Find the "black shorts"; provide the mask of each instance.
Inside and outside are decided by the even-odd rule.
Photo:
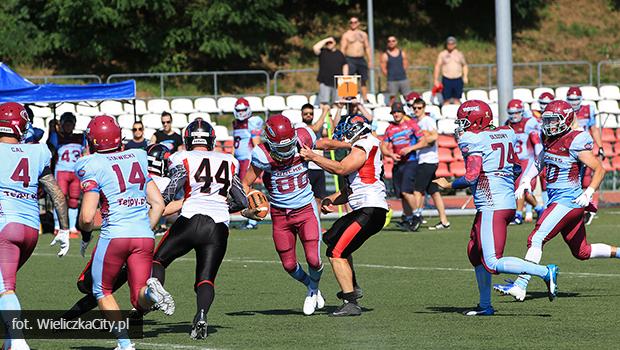
[[[416,177],[414,187],[414,191],[422,193],[433,194],[438,191],[438,185],[432,182],[435,178],[435,173],[438,167],[438,164],[433,164],[423,163],[417,165]]]
[[[417,167],[418,167],[417,161],[409,161],[405,163],[398,163],[394,164],[393,171],[393,179],[392,177],[394,191],[396,196],[402,197],[402,193],[406,193],[411,194],[414,192],[414,184],[416,180]]]
[[[324,198],[327,196],[326,185],[326,181],[325,174],[324,170],[318,169],[308,169],[308,177],[313,190],[315,198]]]
[[[361,77],[362,86],[365,86],[368,79],[368,65],[364,57],[351,57],[347,56],[346,59],[348,65],[349,71],[349,75],[360,75]]]
[[[463,86],[464,86],[462,78],[451,79],[442,77],[442,82],[443,86],[442,95],[444,100],[453,99],[460,99],[462,95],[463,91]]]
[[[229,230],[227,225],[223,223],[215,223],[211,217],[204,215],[197,214],[188,219],[181,215],[170,228],[157,247],[155,251],[153,259],[155,263],[161,264],[164,268],[168,267],[174,260],[185,255],[191,250],[196,251],[196,275],[195,286],[204,281],[208,281],[213,284],[219,268],[226,252]]]
[[[384,227],[387,211],[386,209],[377,207],[365,207],[353,211],[337,220],[333,225],[323,236],[323,240],[327,247],[326,255],[331,258],[347,258],[361,246],[369,238],[380,231]]]

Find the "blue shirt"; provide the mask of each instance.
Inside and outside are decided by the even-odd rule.
[[[102,219],[101,237],[106,239],[117,238],[154,238],[148,215],[149,209],[146,193],[147,184],[152,180],[148,174],[147,167],[147,153],[143,150],[134,149],[121,152],[103,154],[97,153],[80,158],[76,164],[76,175],[80,179],[82,190],[86,192],[92,191],[100,194],[100,203]]]

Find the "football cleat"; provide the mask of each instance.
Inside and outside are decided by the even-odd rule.
[[[527,212],[526,213],[525,218],[525,222],[529,222],[528,223],[533,221],[533,213],[529,211]]]
[[[491,306],[490,306],[486,308],[481,308],[479,304],[478,304],[476,308],[472,310],[466,311],[463,314],[466,316],[490,316],[494,315],[495,311],[493,307]]]
[[[308,293],[304,301],[303,309],[303,313],[308,316],[308,315],[312,315],[315,312],[317,304],[317,293],[316,293],[312,291],[308,291]]]
[[[513,296],[515,300],[520,302],[524,301],[526,294],[526,290],[514,284],[512,280],[506,280],[507,284],[494,284],[493,289],[500,293],[502,295],[508,295]]]
[[[390,208],[388,211],[387,215],[386,213],[386,218],[384,226],[384,228],[388,226],[390,224],[393,214],[393,210]]]
[[[556,298],[557,294],[557,279],[559,272],[559,268],[557,265],[551,264],[547,265],[548,271],[548,272],[544,279],[547,285],[549,295],[548,296],[549,300],[552,301]]]
[[[584,221],[587,226],[591,224],[595,216],[595,213],[587,211],[586,211],[584,215]]]
[[[324,308],[325,304],[325,301],[319,289],[317,292],[317,300],[316,307],[317,309],[321,309]]]
[[[25,339],[11,339],[11,344],[9,348],[11,350],[30,350],[30,348],[28,344],[26,343]]]
[[[242,230],[254,230],[258,228],[257,225],[257,224],[248,223],[247,225],[241,227]]]
[[[524,222],[523,221],[522,217],[516,216],[515,217],[510,223],[510,225],[520,225]]]
[[[432,230],[438,230],[449,229],[450,227],[450,223],[444,224],[441,222],[440,222],[433,226],[430,226],[429,229]]]
[[[155,305],[157,309],[162,311],[165,315],[170,315],[174,314],[175,308],[175,304],[173,299],[171,295],[166,291],[157,278],[152,277],[147,280],[147,285],[151,293],[156,297],[157,301]]]
[[[346,302],[346,300],[343,304],[334,311],[332,313],[328,314],[330,317],[335,317],[356,316],[360,316],[362,312],[362,310],[360,306],[356,303]]]
[[[414,215],[412,220],[410,221],[409,226],[409,230],[414,232],[418,231],[422,223],[422,217],[420,216],[416,216]]]
[[[120,343],[114,350],[136,350],[135,348],[135,344],[130,344],[129,347],[121,347]]]
[[[195,340],[199,340],[204,339],[208,336],[207,328],[207,322],[205,317],[204,310],[201,309],[195,320],[190,334],[190,338]]]

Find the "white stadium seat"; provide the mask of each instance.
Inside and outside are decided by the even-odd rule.
[[[378,121],[385,121],[389,122],[394,120],[391,114],[391,107],[384,106],[382,107],[378,107],[373,110],[373,119],[375,119]]]
[[[214,128],[216,136],[216,140],[219,141],[226,141],[231,140],[234,138],[233,137],[229,135],[228,130],[225,126],[219,125],[215,125]]]
[[[261,98],[256,96],[248,96],[244,98],[249,102],[250,106],[252,112],[265,112],[268,110],[263,106],[263,102]]]
[[[282,110],[282,114],[290,120],[292,125],[294,126],[298,124],[303,123],[300,109],[288,109],[283,111]]]
[[[387,105],[389,102],[389,96],[385,96],[387,95],[383,93],[378,93],[376,96],[376,102],[378,106],[387,106]]]
[[[234,111],[234,107],[237,100],[237,97],[228,96],[226,97],[222,97],[218,98],[217,103],[218,108],[224,113],[231,113],[231,115]]]
[[[199,112],[213,113],[220,114],[223,112],[217,106],[215,99],[208,97],[202,97],[204,98],[199,98],[194,101],[195,110]]]
[[[56,106],[56,114],[59,118],[63,113],[67,112],[76,113],[75,105],[71,103],[61,103]]]
[[[599,92],[602,99],[615,100],[620,100],[620,89],[618,86],[614,85],[604,85],[599,88]]]
[[[490,103],[489,106],[491,108],[493,115],[493,116],[497,118],[499,115],[499,107],[497,103]],[[496,126],[498,125],[496,124],[495,124]]]
[[[488,93],[484,90],[479,90],[475,89],[473,90],[469,90],[466,94],[466,98],[467,100],[471,100],[475,99],[477,100],[481,100],[488,103],[489,102],[489,98]]]
[[[555,92],[553,89],[546,87],[538,87],[540,88],[535,88],[533,91],[533,97],[536,101],[537,100],[539,99],[540,95],[546,92],[550,93],[555,96]]]
[[[371,108],[378,107],[376,95],[371,93],[368,93],[367,95],[368,103],[364,104]]]
[[[77,115],[76,118],[76,122],[75,129],[79,131],[83,131],[87,129],[92,117],[88,116]]]
[[[100,115],[101,113],[98,106],[97,106],[96,102],[92,102],[88,101],[90,102],[85,102],[89,105],[78,104],[76,107],[76,113],[84,116],[88,116],[90,117]]]
[[[599,101],[601,98],[599,94],[599,92],[597,88],[593,86],[584,86],[580,87],[582,94],[584,100]]]
[[[43,129],[47,128],[46,127],[45,121],[43,118],[37,117],[35,116],[33,120],[32,126]]]
[[[308,103],[308,99],[306,96],[302,95],[291,95],[286,98],[286,105],[287,105],[289,109],[301,109],[301,108],[304,104]]]
[[[428,104],[426,105],[431,105],[432,103],[433,96],[432,95],[432,91],[428,90],[429,91],[424,91],[422,94],[422,99]]]
[[[288,108],[287,107],[285,100],[283,96],[279,96],[275,95],[277,96],[269,96],[265,97],[263,103],[266,108],[271,112],[276,111],[282,111]]]
[[[526,88],[518,88],[513,90],[513,98],[521,100],[522,102],[531,103],[534,99],[533,95],[531,90]]]
[[[30,105],[35,117],[46,118],[53,116],[53,114],[51,108],[47,107],[41,107],[33,105]]]
[[[146,102],[143,100],[135,100],[135,106],[136,114],[139,115],[143,115],[148,113]],[[134,107],[132,103],[126,103],[125,106],[125,111],[128,113],[133,114],[134,112]]]
[[[131,129],[124,128],[121,130],[121,134],[123,138],[123,139],[127,140],[131,140],[133,137],[133,133]]]
[[[456,119],[457,112],[459,107],[458,105],[449,104],[441,107],[441,113],[444,119],[445,118],[452,119]]]
[[[102,113],[107,115],[114,116],[118,116],[126,113],[123,109],[123,105],[121,102],[108,100],[109,101],[103,101],[100,105],[100,109]]]
[[[620,110],[619,108],[618,101],[616,100],[602,100],[598,102],[598,109],[599,113],[605,113],[620,114]]]
[[[441,111],[439,107],[434,105],[426,105],[425,110],[425,112],[429,113],[432,116],[437,119],[443,119],[443,116],[441,115]]]
[[[597,117],[597,127],[601,125],[606,128],[617,128],[618,126],[618,121],[616,115],[612,114],[602,113],[604,114],[599,114]]]
[[[316,123],[319,119],[321,117],[322,111],[322,110],[318,108],[314,108],[313,113],[313,119],[312,123]]]
[[[313,105],[313,106],[317,106],[320,104],[317,102],[318,96],[315,94],[314,94],[310,96],[308,100],[310,102],[307,102]]]
[[[158,129],[162,128],[161,118],[161,114],[156,114],[152,113],[150,114],[146,114],[141,117],[142,122],[146,128]]]
[[[165,111],[170,112],[171,110],[168,100],[164,99],[152,99],[147,102],[147,108],[149,112],[149,113],[160,114]]]
[[[171,105],[170,108],[172,112],[177,113],[189,114],[195,112],[194,105],[192,101],[192,100],[185,98],[176,98],[171,101]]]
[[[156,131],[156,129],[149,128],[145,128],[144,131],[144,138],[148,140],[151,138]]]
[[[133,127],[134,119],[134,115],[132,114],[122,114],[117,117],[117,121],[122,128],[130,129]]]
[[[172,113],[172,127],[174,128],[178,128],[182,129],[186,127],[188,123],[187,121],[187,117],[185,114],[179,113]]]
[[[489,101],[493,103],[497,103],[498,101],[498,90],[496,89],[491,89],[489,92]]]
[[[390,124],[389,122],[385,121],[377,121],[377,127],[376,131],[378,135],[384,135],[386,130]]]
[[[201,118],[206,121],[210,123],[211,125],[215,125],[215,123],[211,121],[211,119],[209,113],[201,112],[196,112],[188,115],[188,123],[189,123],[193,121],[197,118]]]
[[[454,134],[454,130],[455,131],[457,126],[454,119],[442,119],[437,122],[438,132],[442,134]]]
[[[336,109],[335,107],[330,109],[330,114],[332,117],[332,118],[336,116],[337,111],[337,107]],[[340,115],[343,116],[347,114],[346,108],[342,108],[340,112]]]
[[[555,99],[560,100],[565,100],[569,87],[567,86],[564,86],[556,88],[554,96],[555,96]]]

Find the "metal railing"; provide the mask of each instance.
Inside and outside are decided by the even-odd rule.
[[[610,66],[614,68],[619,69],[620,68],[620,60],[604,60],[606,61],[601,61],[597,63],[597,86],[601,86],[602,85],[601,78],[601,73],[602,67],[606,66]],[[614,76],[616,80],[606,81],[602,84],[620,84],[620,69],[619,73]]]
[[[78,80],[82,81],[87,80],[94,80],[99,83],[102,83],[102,79],[99,76],[91,74],[92,75],[62,75],[40,76],[25,76],[26,79],[31,80],[43,80],[43,83],[46,84],[51,80]]]
[[[156,78],[159,79],[160,98],[171,97],[171,96],[166,96],[166,78],[191,77],[212,77],[213,94],[206,94],[182,96],[173,96],[175,97],[185,97],[187,98],[205,96],[211,96],[216,97],[221,96],[220,89],[221,88],[218,79],[224,76],[240,76],[259,75],[264,76],[265,88],[264,93],[254,94],[260,96],[265,96],[269,95],[270,87],[270,77],[268,72],[263,70],[248,70],[244,71],[223,71],[201,72],[181,72],[159,73],[140,73],[118,74],[113,74],[108,77],[106,81],[108,84],[114,80],[123,79]]]

